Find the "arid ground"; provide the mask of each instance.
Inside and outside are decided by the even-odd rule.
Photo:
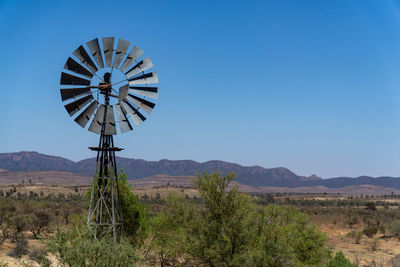
[[[269,194],[257,192],[252,194],[255,200],[262,206],[272,202],[284,205],[292,205],[308,214],[317,228],[326,234],[328,246],[334,251],[342,251],[351,261],[359,266],[394,266],[390,261],[400,255],[400,239],[383,228],[392,220],[397,220],[400,216],[400,198],[394,193],[371,196],[367,194],[351,195],[320,193],[279,193]],[[149,205],[151,212],[162,210],[165,203],[164,199],[172,192],[184,193],[188,198],[199,198],[198,192],[187,184],[176,187],[165,185],[156,185],[150,188],[147,183],[146,186],[137,187],[132,190],[137,194],[141,201]],[[44,197],[51,195],[55,197],[61,195],[67,196],[76,195],[83,195],[88,191],[88,186],[35,185],[0,185],[0,190],[7,192],[15,188],[15,194],[27,195],[35,193]],[[33,264],[25,255],[21,260],[10,256],[15,245],[7,239],[0,247],[0,263],[7,263],[11,266],[24,266],[22,262]],[[45,245],[40,240],[34,239],[30,232],[26,232],[30,252],[41,248]],[[357,233],[361,233],[366,228],[372,225],[372,221],[380,226],[379,230],[372,237],[368,237],[364,234],[357,238]],[[366,201],[376,203],[376,210],[367,210],[365,206]],[[57,266],[57,259],[53,257],[53,264]]]

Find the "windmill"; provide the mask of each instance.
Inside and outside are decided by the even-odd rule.
[[[60,92],[65,109],[78,125],[100,136],[98,146],[88,148],[97,152],[95,173],[91,189],[90,203],[87,220],[87,225],[96,240],[107,237],[111,237],[117,242],[123,230],[123,218],[119,188],[115,152],[123,149],[114,146],[113,136],[118,133],[123,133],[133,130],[132,123],[137,126],[143,123],[156,105],[147,98],[157,99],[159,88],[147,85],[158,83],[158,73],[149,71],[154,65],[148,57],[143,57],[143,50],[120,38],[115,48],[115,37],[104,37],[100,43],[98,37],[78,47],[67,60],[61,75],[60,83],[61,87]]]

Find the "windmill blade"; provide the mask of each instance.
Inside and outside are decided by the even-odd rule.
[[[83,78],[78,77],[67,73],[62,72],[60,82],[61,85],[90,85],[90,81]]]
[[[65,104],[65,109],[66,109],[70,116],[72,116],[85,106],[94,99],[92,95],[88,95],[88,96],[81,98],[66,105]]]
[[[98,105],[99,104],[97,100],[95,100],[77,117],[75,118],[75,122],[76,122],[83,128],[84,128],[90,119]]]
[[[105,104],[101,104],[97,110],[97,111],[88,129],[90,131],[99,134],[101,134],[102,123],[104,119]]]
[[[70,57],[69,57],[65,65],[64,64],[64,68],[71,71],[81,75],[85,76],[90,79],[93,77],[93,74],[85,68],[80,64],[74,60]]]
[[[142,84],[147,84],[158,83],[158,79],[157,72],[153,71],[155,72],[144,74],[143,75],[132,78],[129,79],[129,85]]]
[[[81,62],[83,64],[89,68],[93,73],[97,72],[98,69],[82,45],[81,44],[73,53],[73,55],[78,58]]]
[[[86,43],[91,53],[97,64],[97,65],[100,69],[104,68],[103,58],[102,57],[100,48],[98,40],[98,38],[96,38]]]
[[[104,130],[104,134],[107,135],[115,135],[116,133],[115,120],[114,115],[113,108],[111,105],[107,105],[101,104],[98,109],[92,122],[88,130],[98,134],[100,135],[103,122],[105,126]]]
[[[119,88],[119,102],[123,101],[127,96],[128,94],[128,85],[126,85]]]
[[[127,41],[122,39],[119,39],[117,47],[116,54],[114,59],[113,66],[114,68],[118,68],[129,47],[130,43],[130,42]]]
[[[133,95],[128,94],[127,99],[133,103],[133,104],[139,108],[144,110],[146,113],[150,114],[153,109],[155,105],[155,104],[151,102]]]
[[[103,44],[104,58],[105,56],[106,65],[107,67],[111,67],[112,59],[113,55],[114,41],[114,37],[104,37],[103,39],[102,37]]]
[[[135,125],[138,126],[144,121],[147,119],[134,107],[126,100],[124,100],[121,104],[124,109],[131,118]]]
[[[152,99],[157,99],[158,97],[158,87],[146,87],[130,86],[129,89],[130,92],[147,97],[154,98]]]
[[[122,134],[123,133],[132,130],[134,130],[133,129],[126,115],[126,113],[123,109],[120,104],[116,104],[115,107],[115,108],[117,115],[119,126]]]
[[[147,70],[148,69],[152,68],[154,66],[149,57],[147,57],[138,63],[126,73],[127,78],[129,78],[141,72],[143,72]]]
[[[125,72],[131,65],[134,61],[138,59],[144,52],[144,51],[140,49],[140,48],[135,45],[132,49],[130,53],[129,53],[120,69],[122,71],[120,72]]]
[[[116,127],[114,113],[113,106],[111,105],[107,105],[106,108],[105,128],[105,135],[116,135]]]
[[[60,89],[62,101],[65,101],[70,99],[74,99],[78,97],[91,94],[90,88],[69,88],[67,89]]]

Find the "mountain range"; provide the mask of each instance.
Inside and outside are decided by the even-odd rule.
[[[307,177],[297,175],[288,169],[282,167],[272,168],[265,168],[258,166],[242,166],[238,164],[215,160],[202,163],[190,160],[171,160],[149,161],[138,159],[133,159],[118,157],[117,160],[118,167],[125,171],[129,179],[138,179],[158,175],[192,177],[200,173],[218,171],[223,174],[231,172],[235,172],[237,177],[236,181],[242,184],[257,187],[261,186],[294,188],[301,187],[322,186],[328,188],[340,188],[348,186],[371,185],[400,189],[400,178],[390,177],[381,177],[375,178],[367,176],[363,176],[355,178],[347,177],[342,177],[323,179],[315,175]],[[10,171],[19,173],[28,172],[32,175],[36,172],[46,172],[46,176],[50,172],[63,172],[65,177],[66,173],[74,173],[83,177],[93,176],[95,165],[95,158],[86,159],[76,162],[60,157],[41,154],[37,152],[31,152],[24,151],[12,153],[0,153],[0,168],[8,171],[7,178],[11,177]]]

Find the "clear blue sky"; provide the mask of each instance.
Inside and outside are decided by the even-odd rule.
[[[31,150],[76,160],[94,156],[87,148],[98,143],[98,136],[81,128],[70,119],[62,104],[59,93],[59,79],[65,61],[79,45],[96,37],[115,36],[129,40],[141,47],[154,63],[160,79],[160,95],[155,109],[149,119],[134,131],[116,137],[116,144],[126,149],[120,156],[150,160],[169,159],[192,159],[200,162],[216,159],[234,162],[245,165],[259,165],[265,167],[286,167],[301,175],[316,174],[323,177],[368,175],[377,176],[385,175],[400,176],[400,4],[393,1],[128,1],[16,1],[0,0],[0,52],[1,110],[0,152]]]

